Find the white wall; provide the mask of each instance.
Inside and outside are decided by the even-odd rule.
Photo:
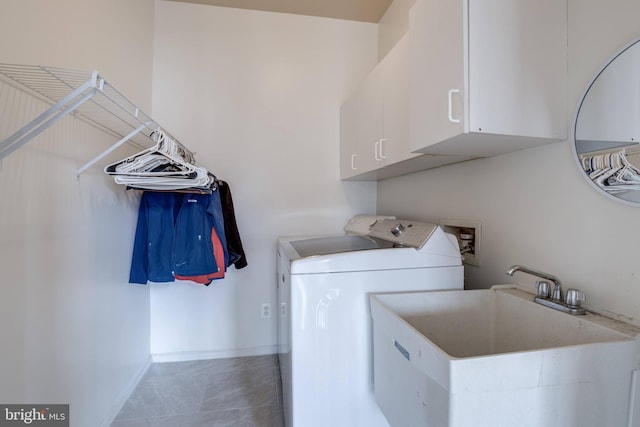
[[[639,209],[612,202],[592,189],[580,174],[572,153],[571,140],[559,143],[489,159],[477,160],[380,182],[378,186],[378,214],[390,213],[422,220],[439,221],[442,217],[482,221],[482,245],[480,249],[480,268],[466,267],[466,285],[470,288],[484,288],[494,284],[518,282],[533,287],[536,278],[519,273],[513,279],[504,273],[511,264],[521,264],[557,275],[568,288],[575,287],[584,290],[589,305],[624,316],[640,325],[640,268],[638,244],[640,240]],[[569,0],[569,117],[573,119],[578,102],[590,80],[610,56],[640,34],[640,3],[636,0]]]
[[[339,181],[339,109],[342,102],[377,62],[377,25],[357,22],[189,4],[157,0],[156,5],[153,104],[155,116],[177,137],[196,152],[198,162],[229,183],[233,194],[237,219],[249,265],[241,271],[231,267],[225,279],[206,287],[188,282],[151,285],[151,350],[160,360],[276,352],[276,317],[266,320],[260,318],[260,305],[266,303],[276,306],[275,251],[277,235],[296,234],[340,233],[348,218],[355,214],[371,212],[375,209],[375,183],[348,183]]]
[[[395,45],[409,29],[409,12],[412,6],[415,4],[416,0],[394,0],[389,7],[379,22],[378,37],[378,58],[381,60]]]
[[[0,61],[6,63],[42,65],[88,71],[96,69],[129,98],[147,112],[151,114],[151,64],[153,52],[153,28],[154,6],[153,0],[58,0],[54,1],[38,0],[2,0],[0,7],[0,31],[3,36],[0,40]]]
[[[131,250],[137,212],[137,198],[112,182],[96,165],[77,180],[75,174],[77,168],[115,142],[114,138],[74,118],[66,118],[2,161],[0,168],[0,270],[2,274],[0,301],[0,403],[71,403],[71,426],[86,427],[106,425],[115,414],[149,359],[149,288],[127,284]],[[0,62],[49,65],[84,70],[97,69],[124,92],[143,106],[151,106],[151,66],[153,39],[153,1],[104,0],[96,1],[3,0],[0,9]],[[0,142],[48,107],[13,87],[0,83]],[[119,158],[132,150],[123,149],[114,157]]]

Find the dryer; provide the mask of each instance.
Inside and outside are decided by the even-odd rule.
[[[372,293],[463,289],[463,269],[457,240],[437,225],[405,220],[359,216],[352,219],[344,229],[352,234],[309,238],[283,237],[278,239],[278,261],[277,272],[279,309],[278,338],[285,427],[389,427],[375,401],[373,382],[372,324],[368,296]]]

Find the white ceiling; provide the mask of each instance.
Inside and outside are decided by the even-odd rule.
[[[247,9],[307,15],[352,20],[378,23],[393,0],[171,0],[182,2]]]

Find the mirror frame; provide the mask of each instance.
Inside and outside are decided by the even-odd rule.
[[[637,38],[629,43],[609,58],[590,81],[582,95],[574,116],[574,120],[572,136],[572,151],[575,163],[579,170],[581,175],[589,184],[593,188],[599,193],[612,200],[633,207],[640,207],[640,202],[629,201],[615,196],[605,191],[593,182],[585,172],[580,160],[576,145],[576,138],[578,119],[581,110],[586,97],[590,90],[597,80],[615,60],[637,44],[640,44],[640,38]]]

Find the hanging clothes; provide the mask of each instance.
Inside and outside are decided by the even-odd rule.
[[[225,244],[222,212],[218,191],[209,195],[155,192],[144,192],[141,201],[132,258],[129,283],[145,284],[149,281],[160,282],[175,281],[175,275],[190,276],[209,275],[219,271],[214,254],[214,247],[211,237],[214,228],[223,248]],[[224,264],[226,258],[224,248],[221,263]]]
[[[229,257],[227,247],[227,242],[225,236],[223,210],[222,211],[220,193],[217,186],[216,191],[208,195],[199,197],[206,197],[209,202],[209,212],[213,222],[209,234],[209,240],[212,244],[212,252],[213,256],[216,261],[216,269],[203,274],[185,274],[178,270],[175,273],[175,278],[179,280],[190,280],[199,283],[209,285],[212,280],[224,278],[226,270],[227,262]],[[180,233],[180,229],[175,232]]]
[[[220,194],[224,223],[224,233],[226,237],[227,248],[229,255],[227,266],[234,264],[236,269],[242,269],[248,265],[235,218],[235,214],[231,192],[230,188],[227,182],[218,180],[217,185]]]
[[[173,273],[186,276],[206,275],[217,271],[217,265],[213,253],[213,247],[211,237],[211,231],[214,226],[216,210],[221,215],[221,207],[215,205],[210,195],[192,194],[183,195],[182,204],[175,221],[174,234],[174,256]],[[174,197],[180,198],[182,196],[178,195]]]
[[[224,252],[222,244],[214,227],[212,230],[211,237],[214,253],[214,257],[217,264],[218,271],[207,275],[191,276],[184,276],[176,274],[175,277],[176,280],[187,280],[206,285],[208,286],[212,281],[224,278],[226,271],[226,267],[224,264]]]
[[[174,235],[173,231],[176,218],[180,209],[181,203],[173,193],[166,193],[144,192],[140,204],[133,251],[129,282],[134,283],[145,284],[149,281],[158,282],[169,282],[174,280],[173,273],[173,257]]]

